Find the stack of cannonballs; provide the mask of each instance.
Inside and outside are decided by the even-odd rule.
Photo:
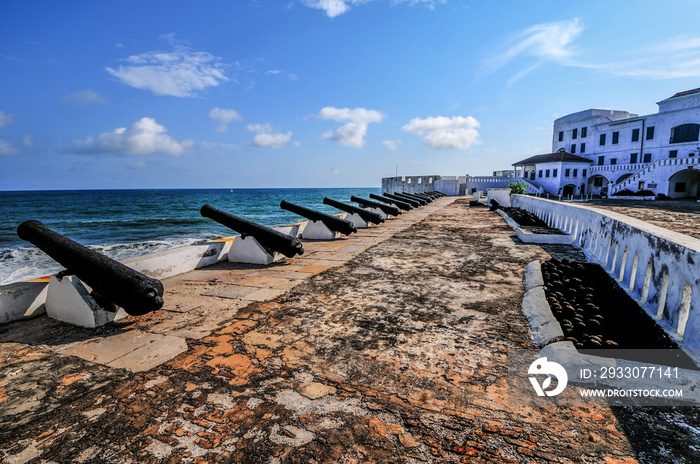
[[[620,347],[606,324],[606,317],[601,310],[593,287],[591,282],[586,282],[586,266],[582,263],[578,263],[565,259],[552,259],[541,264],[547,300],[554,315],[560,323],[565,336],[565,340],[571,341],[577,348],[615,348]]]

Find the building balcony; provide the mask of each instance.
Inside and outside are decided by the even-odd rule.
[[[649,163],[637,163],[633,164],[627,164],[605,165],[599,165],[591,166],[588,171],[590,176],[600,173],[607,172],[613,172],[622,171],[637,172],[645,168]]]

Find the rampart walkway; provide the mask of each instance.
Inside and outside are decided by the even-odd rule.
[[[167,280],[166,310],[90,331],[40,319],[0,326],[0,461],[10,462],[242,462],[246,463],[317,462],[516,462],[607,463],[662,462],[697,462],[698,443],[692,443],[692,427],[700,428],[693,411],[612,409],[602,407],[533,409],[507,403],[506,355],[509,348],[533,348],[521,309],[525,264],[550,256],[541,246],[521,244],[500,216],[483,208],[469,208],[468,200],[444,198],[398,219],[339,241],[307,243],[305,256],[263,269],[225,263]]]

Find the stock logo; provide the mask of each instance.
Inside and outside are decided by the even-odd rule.
[[[565,369],[559,364],[555,362],[549,362],[546,357],[541,357],[533,362],[528,369],[528,374],[533,375],[547,375],[541,386],[536,378],[531,376],[529,379],[534,389],[538,396],[555,396],[561,393],[566,387],[568,380],[568,376]],[[551,383],[552,377],[556,377],[557,383],[556,387],[552,390],[547,390]]]

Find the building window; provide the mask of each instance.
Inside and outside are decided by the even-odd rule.
[[[632,153],[630,156],[630,164],[635,164],[637,163],[638,153]]]
[[[543,174],[543,171],[541,170],[539,170],[538,175],[539,178],[541,178]]]
[[[574,128],[572,132],[572,139],[577,139],[578,133],[578,129],[576,128]]]
[[[606,142],[606,134],[600,134],[599,143],[599,145],[604,146]]]
[[[604,165],[604,163],[605,157],[603,156],[599,156],[598,159],[598,165],[600,166]]]
[[[552,177],[557,177],[558,173],[558,169],[553,169],[552,172]]]
[[[583,138],[587,137],[587,127],[583,127],[581,130],[581,138]]]
[[[618,144],[619,140],[619,131],[617,131],[612,133],[612,144]]]
[[[570,169],[565,169],[565,177],[570,177]]]
[[[530,178],[530,180],[534,180],[535,178],[535,172],[534,169],[531,173]]]
[[[638,128],[632,130],[632,137],[631,141],[634,142],[635,142],[639,141],[640,129]]]
[[[617,163],[617,158],[611,158],[610,163],[610,165],[616,165]]]
[[[582,172],[582,177],[585,177],[583,178],[587,177],[587,169],[583,169]]]
[[[548,177],[546,178],[550,177],[550,170],[548,169],[546,170],[545,171],[545,177]]]
[[[563,141],[563,135],[564,135],[563,131],[560,131],[558,135],[558,138],[559,142]]]
[[[678,193],[681,193],[686,191],[686,183],[684,182],[676,182],[675,185],[674,191]]]
[[[578,175],[578,169],[573,169],[573,176],[575,179]]]
[[[571,151],[569,152],[573,154],[576,153],[576,144],[572,144],[571,147]]]
[[[643,162],[646,163],[650,163],[651,161],[652,156],[651,153],[645,153]]]
[[[669,153],[669,158],[677,158],[678,151],[676,150],[670,150]]]
[[[696,124],[684,124],[672,128],[671,133],[670,143],[674,143],[695,142],[699,140],[700,129],[700,125]]]
[[[652,140],[654,137],[654,126],[650,126],[652,127],[647,127],[646,136],[646,140]]]
[[[597,187],[602,187],[603,185],[603,177],[599,176],[594,178],[594,186]]]
[[[580,151],[581,153],[585,153],[586,144],[585,143],[581,143],[580,146]]]

